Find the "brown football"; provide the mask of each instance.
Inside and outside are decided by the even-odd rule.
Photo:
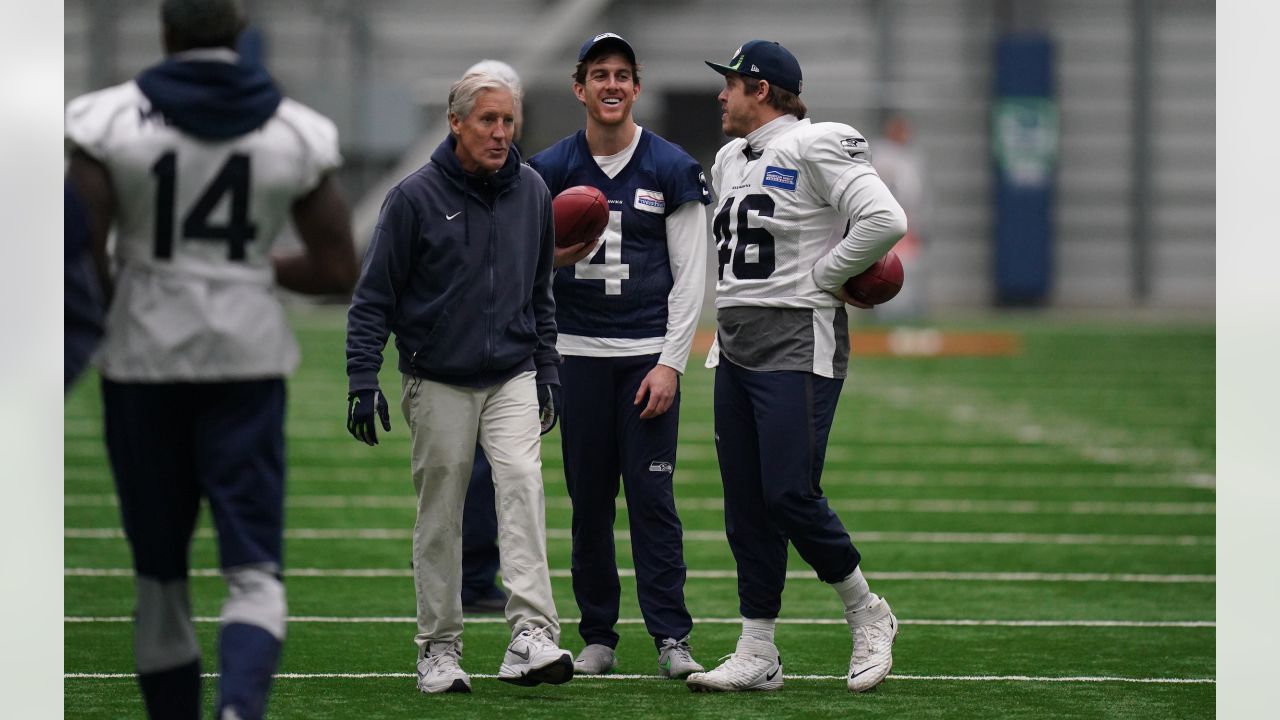
[[[872,305],[877,305],[887,302],[898,294],[904,281],[904,272],[902,264],[896,253],[891,251],[861,273],[848,279],[843,287],[851,296],[860,301]]]
[[[578,245],[584,242],[592,242],[599,238],[607,225],[609,216],[608,201],[602,191],[590,186],[582,185],[567,188],[553,199],[554,228],[556,245],[560,247],[569,247]]]

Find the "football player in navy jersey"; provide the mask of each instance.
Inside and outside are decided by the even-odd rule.
[[[348,294],[358,275],[348,207],[333,176],[341,161],[336,127],[328,118],[282,95],[263,67],[243,61],[233,49],[246,20],[239,0],[164,0],[161,10],[166,58],[130,81],[76,98],[67,107],[65,129],[70,155],[67,179],[88,209],[90,247],[110,300],[98,363],[102,384],[106,443],[135,573],[134,660],[147,714],[154,718],[200,718],[202,665],[188,586],[189,550],[203,498],[217,530],[218,555],[228,592],[220,613],[217,718],[262,718],[284,637],[287,617],[283,570],[285,377],[296,368],[300,355],[274,286],[309,294]],[[275,246],[281,228],[292,220],[304,249],[282,255]],[[115,251],[108,257],[106,238],[114,225]]]
[[[609,199],[609,221],[600,242],[587,257],[556,270],[554,285],[563,395],[561,426],[565,473],[573,507],[572,577],[575,596],[581,612],[580,633],[586,645],[575,662],[576,673],[603,674],[615,668],[620,589],[613,535],[620,476],[625,489],[640,609],[658,652],[659,669],[665,676],[681,678],[703,669],[691,656],[688,637],[693,623],[684,601],[686,569],[673,491],[679,404],[679,378],[686,366],[702,301],[708,241],[703,206],[711,201],[701,168],[684,150],[636,124],[631,113],[641,89],[636,53],[626,40],[611,32],[588,38],[579,52],[572,91],[586,109],[586,127],[529,159],[554,195],[572,186],[587,185],[600,189]],[[557,250],[558,259],[577,250]]]
[[[694,691],[777,690],[783,685],[782,664],[774,640],[790,545],[841,598],[854,642],[846,685],[854,693],[872,689],[889,674],[898,625],[887,601],[870,591],[848,532],[821,492],[820,482],[826,446],[850,353],[845,303],[863,308],[841,286],[883,256],[906,231],[906,215],[875,171],[865,137],[847,124],[806,120],[800,65],[792,54],[777,42],[754,40],[739,46],[727,64],[706,63],[726,78],[720,95],[722,131],[733,139],[719,151],[711,174],[720,205],[712,225],[718,245],[717,338],[707,365],[717,365],[714,398],[716,445],[723,485],[727,537],[736,562],[743,631],[733,654],[715,670],[690,676],[687,685]]]

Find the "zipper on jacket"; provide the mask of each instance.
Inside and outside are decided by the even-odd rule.
[[[489,252],[488,273],[490,298],[489,303],[490,308],[486,348],[486,368],[492,360],[492,352],[494,329],[494,310],[496,306],[495,272],[494,267],[497,261],[496,252],[496,208],[498,200],[498,194],[494,193],[493,206],[489,208],[491,216],[489,238]]]

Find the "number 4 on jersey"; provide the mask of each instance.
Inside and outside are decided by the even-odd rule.
[[[249,220],[248,211],[250,192],[250,157],[242,154],[232,154],[183,219],[182,236],[189,240],[224,241],[229,245],[228,258],[233,261],[244,260],[246,255],[246,244],[256,238],[256,226]],[[152,167],[152,173],[157,179],[155,218],[154,254],[157,259],[171,259],[173,254],[174,230],[174,208],[176,200],[177,158],[176,153],[170,152],[162,156]],[[220,226],[210,223],[210,216],[229,192],[230,205],[227,223]]]
[[[602,234],[600,242],[595,251],[575,264],[575,279],[604,280],[606,295],[620,295],[622,291],[622,281],[629,278],[629,264],[622,263],[622,211],[610,211],[608,224]],[[596,258],[602,258],[604,262],[596,262]]]

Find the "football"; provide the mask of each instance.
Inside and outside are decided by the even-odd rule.
[[[582,185],[567,188],[553,199],[554,228],[556,245],[560,247],[569,247],[596,240],[603,232],[608,222],[609,214],[607,198],[601,191],[591,186]]]
[[[887,302],[898,294],[904,281],[904,272],[902,264],[896,253],[891,251],[861,273],[848,279],[843,287],[851,296],[860,301],[872,305],[877,305]]]

